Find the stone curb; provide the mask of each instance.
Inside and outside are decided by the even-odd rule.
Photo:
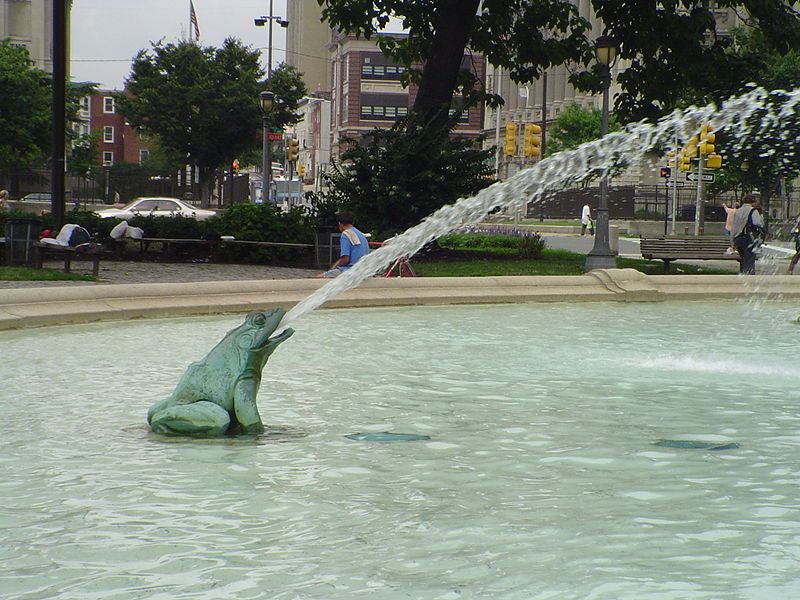
[[[373,307],[498,303],[611,301],[640,302],[744,298],[753,296],[786,299],[800,299],[800,278],[782,275],[751,276],[729,275],[683,275],[649,276],[631,269],[609,269],[578,276],[539,276],[467,278],[373,278],[325,303],[324,308]],[[96,321],[238,313],[277,307],[289,308],[326,283],[320,279],[225,281],[190,283],[119,284],[79,287],[49,287],[0,290],[0,329],[9,329],[83,323]]]

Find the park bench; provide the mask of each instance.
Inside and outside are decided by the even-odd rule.
[[[664,272],[668,273],[670,269],[670,262],[678,260],[739,260],[739,255],[734,252],[729,252],[730,244],[729,240],[721,237],[696,237],[677,236],[671,237],[640,238],[640,251],[643,258],[651,260],[662,260],[664,264]]]
[[[64,246],[39,242],[33,242],[33,252],[34,264],[36,268],[43,268],[43,262],[46,257],[54,258],[58,260],[63,260],[64,264],[63,271],[67,273],[71,272],[71,264],[73,260],[87,260],[92,262],[92,272],[95,277],[99,276],[99,268],[100,262],[103,252],[97,244],[92,243],[82,244],[76,247],[70,246]]]

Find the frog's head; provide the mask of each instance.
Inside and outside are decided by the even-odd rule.
[[[284,309],[277,308],[266,311],[249,312],[243,324],[234,331],[237,346],[248,355],[250,364],[262,369],[267,360],[278,345],[293,335],[294,330],[288,328],[274,337],[270,337],[278,327],[285,313]]]

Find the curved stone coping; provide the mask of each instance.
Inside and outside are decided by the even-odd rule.
[[[520,276],[473,278],[373,278],[325,303],[326,308],[497,303],[614,301],[624,302],[705,299],[728,299],[755,295],[780,299],[800,298],[800,277],[785,276],[693,275],[648,276],[631,269],[596,270],[583,276]],[[140,318],[154,318],[204,314],[238,313],[275,307],[289,308],[326,283],[320,279],[228,281],[195,283],[135,284],[28,288],[0,290],[0,329],[8,329]]]

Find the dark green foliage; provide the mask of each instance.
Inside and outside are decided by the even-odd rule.
[[[440,247],[457,250],[477,250],[493,252],[510,250],[521,258],[530,259],[537,259],[541,258],[546,244],[539,234],[527,232],[521,235],[512,235],[477,233],[463,233],[449,234],[438,238],[437,242]]]
[[[277,68],[273,69],[271,76],[266,82],[265,89],[274,93],[277,100],[270,117],[271,125],[276,131],[281,131],[287,126],[299,122],[300,116],[296,113],[299,101],[308,94],[308,90],[302,78],[302,74],[296,68],[285,63],[281,63]]]
[[[165,148],[199,166],[202,200],[207,203],[214,170],[255,147],[258,142],[257,134],[261,127],[261,117],[258,100],[263,72],[259,65],[259,52],[245,46],[238,40],[227,38],[221,48],[204,47],[188,42],[173,44],[155,43],[150,50],[141,50],[134,60],[131,73],[127,81],[127,93],[117,95],[119,110],[133,125],[146,133],[156,134]]]
[[[382,239],[411,227],[439,208],[460,198],[472,195],[491,183],[492,169],[489,162],[494,150],[481,150],[472,142],[462,139],[452,139],[448,135],[450,125],[439,127],[404,129],[404,122],[389,130],[373,130],[357,143],[351,140],[353,146],[342,154],[342,161],[326,176],[329,191],[320,196],[327,202],[351,210],[356,218],[356,226],[363,231],[372,231],[375,239]]]

